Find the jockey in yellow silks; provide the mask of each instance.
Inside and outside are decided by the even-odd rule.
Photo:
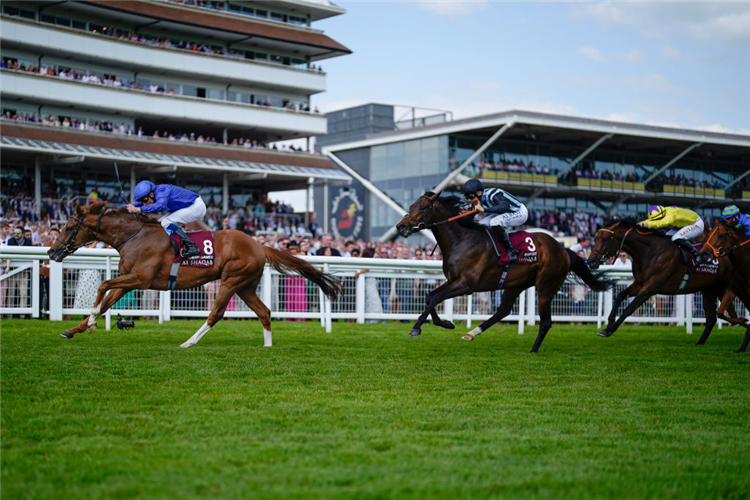
[[[638,223],[639,226],[651,229],[668,229],[667,234],[672,236],[672,241],[692,255],[695,262],[699,254],[688,240],[700,236],[704,231],[704,223],[701,217],[695,212],[691,210],[675,207],[666,207],[658,205],[649,207],[647,219]]]

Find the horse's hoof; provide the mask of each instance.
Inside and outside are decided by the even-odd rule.
[[[705,345],[705,341],[700,341],[700,340],[695,344],[698,345]]]
[[[180,347],[185,348],[189,348],[195,345],[195,343],[186,342],[182,344],[181,343]]]
[[[96,330],[97,326],[97,324],[95,323],[93,324],[88,326],[87,328],[87,332],[90,333],[91,333]]]
[[[421,335],[421,331],[417,329],[413,329],[409,332],[409,336],[412,337],[417,337]]]
[[[455,325],[452,321],[444,320],[437,325],[443,328],[451,330],[455,329]]]
[[[600,337],[609,337],[615,332],[608,332],[605,328],[597,333]]]
[[[74,333],[71,333],[70,331],[66,331],[60,334],[63,337],[67,339],[71,339],[74,337]]]
[[[472,335],[468,333],[461,337],[464,340],[469,341],[473,341],[475,337]]]

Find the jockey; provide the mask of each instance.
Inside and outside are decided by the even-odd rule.
[[[472,177],[464,184],[462,190],[467,199],[478,211],[488,214],[477,222],[487,227],[500,239],[508,254],[511,262],[517,260],[518,252],[511,243],[505,228],[511,226],[518,226],[524,224],[528,218],[528,210],[522,202],[502,189],[496,188],[485,188],[482,182]]]
[[[694,262],[700,263],[699,254],[688,240],[700,236],[704,230],[704,223],[701,217],[695,212],[691,210],[675,207],[666,207],[658,205],[649,207],[647,219],[638,223],[638,226],[645,227],[652,229],[664,228],[670,230],[666,233],[672,236],[672,240],[680,247],[692,255]]]
[[[161,217],[159,221],[168,235],[173,233],[179,235],[187,249],[181,255],[186,258],[201,254],[199,248],[177,224],[185,224],[202,220],[206,213],[206,205],[198,194],[177,186],[168,184],[156,185],[149,181],[143,180],[136,185],[132,196],[136,201],[125,206],[130,213],[139,212],[150,213],[168,211],[167,215]]]
[[[739,230],[743,235],[750,235],[750,216],[741,213],[739,208],[735,205],[731,205],[724,208],[720,217],[725,220],[729,225],[734,227]]]

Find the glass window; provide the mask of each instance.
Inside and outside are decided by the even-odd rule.
[[[213,89],[207,89],[207,96],[209,99],[224,100],[224,92],[223,90]]]
[[[286,15],[274,12],[270,13],[270,18],[275,21],[284,22],[286,21]]]
[[[306,26],[307,24],[307,20],[308,19],[291,15],[288,18],[289,23],[293,24]]]
[[[86,22],[82,21],[74,20],[72,22],[72,27],[78,29],[82,30],[86,30],[87,26]]]
[[[54,23],[55,21],[55,16],[48,14],[42,13],[41,16],[41,21],[47,23]]]
[[[256,9],[255,12],[255,16],[258,17],[262,18],[266,18],[268,17],[268,13],[266,10]]]
[[[197,91],[198,91],[197,87],[188,85],[182,85],[182,95],[188,96],[197,97]]]

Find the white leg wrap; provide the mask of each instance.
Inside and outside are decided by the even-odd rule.
[[[88,326],[93,326],[96,322],[96,320],[100,313],[100,306],[98,307],[92,308],[88,321]]]
[[[480,326],[478,326],[467,334],[475,337],[483,333],[483,331]]]
[[[192,347],[197,344],[200,339],[211,329],[207,322],[189,339],[180,346],[186,348]]]
[[[264,346],[268,347],[272,346],[272,333],[271,331],[264,328],[263,330],[264,338]]]

